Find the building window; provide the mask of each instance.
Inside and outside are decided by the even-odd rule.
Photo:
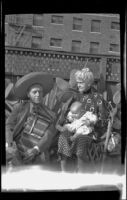
[[[43,37],[33,36],[32,37],[32,42],[31,47],[36,49],[40,49],[41,48],[42,38]]]
[[[51,23],[59,24],[63,24],[63,16],[52,15],[51,18]]]
[[[91,23],[91,32],[100,32],[100,27],[101,21],[99,20],[92,20]]]
[[[83,22],[82,18],[78,18],[74,17],[73,20],[73,25],[72,30],[82,30],[82,20]]]
[[[62,47],[62,39],[55,38],[51,38],[50,41],[50,46],[55,47]]]
[[[111,22],[111,29],[118,30],[120,30],[120,23],[118,22]]]
[[[89,52],[92,53],[98,53],[99,51],[99,42],[90,42],[90,48]]]
[[[44,37],[44,29],[43,29],[39,27],[35,27],[37,26],[33,27],[32,32],[33,32],[33,36],[42,37]]]
[[[72,52],[80,52],[81,46],[81,41],[77,41],[73,40],[72,43]]]
[[[43,26],[43,14],[34,14],[33,17],[33,25],[38,26]]]
[[[117,44],[110,44],[110,46],[109,51],[116,52],[120,52],[120,46]]]

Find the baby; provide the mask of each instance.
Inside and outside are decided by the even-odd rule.
[[[93,126],[96,122],[97,120],[97,116],[91,112],[88,112],[84,113],[83,107],[81,102],[75,101],[77,102],[75,102],[71,105],[70,110],[67,116],[67,119],[69,123],[67,123],[62,127],[59,126],[59,130],[62,131],[68,130],[69,132],[73,133],[73,136],[69,139],[74,140],[78,135],[82,134],[83,135],[87,135],[92,132],[93,128]]]

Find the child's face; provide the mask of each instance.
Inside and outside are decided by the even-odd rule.
[[[70,109],[71,113],[74,114],[80,114],[81,112],[81,108],[82,104],[80,102],[77,102],[73,103]]]
[[[75,102],[71,105],[70,110],[70,112],[68,114],[68,119],[71,123],[72,122],[76,119],[79,119],[81,112],[81,108],[82,104],[79,102]]]

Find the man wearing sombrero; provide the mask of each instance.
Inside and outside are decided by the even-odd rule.
[[[53,140],[56,133],[55,129],[54,124],[56,118],[54,113],[47,107],[43,103],[43,98],[52,88],[54,83],[53,76],[45,74],[41,72],[33,72],[26,75],[18,80],[14,87],[15,96],[19,99],[24,101],[16,106],[11,114],[7,120],[6,125],[6,160],[11,159],[12,164],[15,165],[33,164],[37,164],[41,163],[42,152],[45,152],[51,145]],[[16,149],[15,154],[13,148],[14,141],[16,145]],[[12,157],[13,154],[14,152],[14,157]]]

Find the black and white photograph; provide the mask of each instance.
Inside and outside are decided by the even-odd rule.
[[[120,191],[121,199],[126,199],[126,185],[125,183],[126,169],[125,149],[123,141],[126,134],[122,128],[122,116],[121,112],[124,112],[122,105],[122,98],[124,99],[126,72],[125,33],[122,34],[123,39],[121,40],[121,32],[120,13],[65,13],[36,13],[4,14],[4,48],[5,88],[5,143],[2,148],[5,149],[5,166],[2,166],[2,173],[1,184],[3,192],[51,191],[77,191],[103,191],[116,190]],[[124,44],[120,44],[124,38]],[[121,52],[121,45],[123,49]]]

